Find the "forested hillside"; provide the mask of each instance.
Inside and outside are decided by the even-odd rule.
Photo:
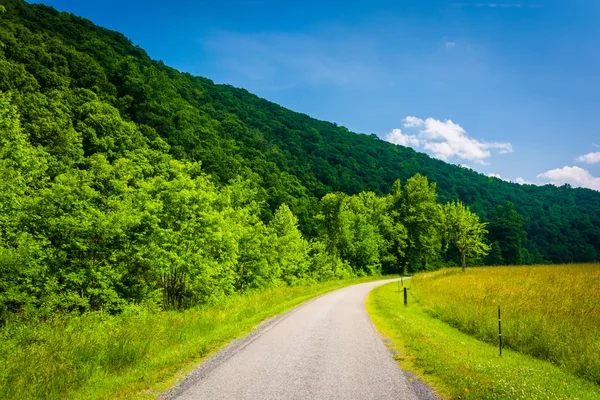
[[[461,199],[484,221],[489,221],[489,263],[600,261],[600,193],[593,190],[512,184],[431,158],[427,155],[288,110],[241,90],[179,72],[151,58],[122,35],[93,25],[90,21],[40,5],[30,5],[20,0],[0,0],[0,314],[27,309],[119,309],[124,302],[161,298],[164,307],[181,307],[249,288],[353,274],[423,268],[457,259],[452,247],[442,254],[443,238],[435,232],[438,216],[429,205]],[[433,230],[426,239],[415,239],[407,204],[423,194],[421,211]],[[332,219],[344,222],[332,233]],[[398,178],[404,185],[392,186]]]

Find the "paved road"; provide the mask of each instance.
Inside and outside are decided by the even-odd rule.
[[[373,326],[364,306],[365,299],[370,290],[392,280],[386,280],[347,287],[322,296],[299,307],[234,345],[209,361],[175,390],[162,398],[193,399],[401,399],[417,400],[415,392]]]

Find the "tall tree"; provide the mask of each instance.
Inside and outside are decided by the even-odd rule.
[[[406,254],[406,250],[408,243],[408,234],[401,218],[400,211],[402,200],[402,189],[400,180],[396,180],[392,186],[391,193],[382,199],[380,207],[381,209],[378,213],[378,222],[381,233],[385,239],[382,257],[382,261],[384,265],[384,270],[389,273],[402,273],[405,266],[403,262]]]
[[[320,223],[324,238],[326,251],[331,260],[332,270],[335,272],[337,264],[339,260],[340,252],[340,248],[343,247],[348,240],[350,222],[345,211],[346,205],[347,195],[343,193],[331,193],[324,196],[321,200],[321,213],[316,217]]]
[[[490,246],[490,250],[488,254],[484,259],[484,263],[489,266],[496,266],[504,264],[504,259],[501,252],[500,245],[498,241],[493,241]]]
[[[505,265],[517,265],[523,263],[523,254],[522,256],[523,243],[526,238],[526,233],[524,229],[524,222],[522,217],[515,209],[513,202],[506,202],[505,204],[497,207],[495,215],[489,225],[489,239],[493,242],[498,240]]]
[[[484,242],[484,238],[487,231],[485,228],[486,223],[481,223],[478,216],[470,211],[462,202],[457,201],[455,202],[449,202],[442,206],[443,226],[442,226],[445,239],[454,245],[460,253],[461,259],[462,271],[464,272],[466,268],[466,256],[473,254],[485,256],[491,247]]]
[[[281,278],[288,284],[294,284],[307,278],[309,259],[308,255],[309,245],[303,237],[298,228],[298,219],[286,204],[282,204],[277,210],[269,225],[276,235],[274,258],[280,269],[282,274]]]
[[[437,203],[436,183],[429,183],[427,177],[417,174],[408,180],[400,195],[399,210],[399,216],[407,231],[408,239],[405,260],[409,267],[413,269],[426,269],[428,262],[438,255],[441,248],[440,228],[441,218],[440,210]]]

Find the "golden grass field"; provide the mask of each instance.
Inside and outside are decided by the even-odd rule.
[[[535,357],[550,361],[566,371],[600,385],[600,264],[575,264],[555,266],[526,266],[469,268],[464,274],[457,268],[445,269],[430,273],[418,274],[413,278],[412,293],[428,313],[481,340],[492,343],[498,343],[497,307],[502,306],[502,329],[504,346]]]

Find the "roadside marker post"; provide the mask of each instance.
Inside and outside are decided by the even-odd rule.
[[[503,348],[502,339],[501,318],[501,310],[499,305],[498,307],[498,321],[499,339],[499,352],[500,358],[502,355],[502,346]]]
[[[404,291],[404,306],[407,306],[408,302],[407,292],[408,290],[405,286]]]

